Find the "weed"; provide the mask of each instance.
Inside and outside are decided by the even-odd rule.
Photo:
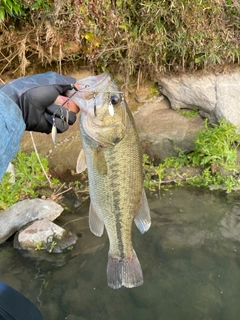
[[[53,253],[52,252],[57,244],[57,242],[56,241],[52,241],[51,246],[49,250],[49,253]]]
[[[143,160],[142,160],[144,176],[144,187],[149,190],[154,191],[156,187],[156,183],[154,179],[154,175],[156,174],[154,165],[153,164],[149,158],[150,157],[146,154],[143,154]]]
[[[13,161],[15,168],[15,182],[13,183],[10,182],[11,175],[9,173],[5,173],[0,184],[0,210],[3,209],[4,210],[18,201],[27,198],[33,198],[37,197],[37,189],[48,185],[46,178],[43,172],[40,164],[35,153],[27,154],[20,151],[17,156]],[[46,158],[41,157],[41,161],[45,170],[48,171],[48,162]],[[52,184],[55,185],[60,182],[56,179],[52,179]]]
[[[144,167],[145,177],[144,186],[152,191],[155,188],[160,189],[161,184],[175,182],[173,183],[180,184],[184,183],[196,186],[223,188],[230,192],[235,188],[240,188],[240,182],[238,178],[239,172],[239,167],[237,164],[237,149],[239,145],[240,138],[240,134],[236,131],[236,127],[232,124],[223,119],[217,124],[210,125],[208,120],[205,120],[205,129],[199,131],[195,143],[195,147],[193,152],[188,154],[178,148],[175,149],[179,152],[177,157],[173,156],[165,158],[163,162],[155,167],[146,155],[144,155]],[[200,168],[201,172],[193,175],[188,174],[188,169],[193,169],[197,166]],[[149,179],[155,176],[155,179]]]
[[[7,15],[12,16],[16,15],[15,16],[23,14],[24,10],[23,12],[22,4],[15,0],[2,0],[0,4],[0,20],[4,20],[6,16]]]
[[[223,166],[226,169],[236,169],[237,149],[240,139],[240,134],[236,132],[236,127],[232,124],[223,119],[221,120],[219,125],[214,124],[210,125],[208,120],[206,118],[205,123],[205,129],[199,131],[197,137],[195,141],[195,148],[193,153],[191,157],[193,164],[204,166],[219,165]]]
[[[0,7],[0,19],[4,20],[5,27],[0,30],[3,34],[0,44],[0,50],[2,54],[2,69],[14,67],[18,58],[21,60],[38,57],[41,63],[71,59],[75,56],[80,56],[82,60],[102,71],[108,68],[118,68],[118,72],[124,74],[126,81],[133,74],[142,72],[144,76],[153,73],[164,71],[180,71],[204,69],[209,66],[221,65],[240,62],[239,46],[240,13],[237,1],[191,0],[161,0],[157,1],[149,0],[142,1],[134,0],[113,1],[109,0],[74,0],[69,2],[63,1],[23,0],[25,1],[3,0]],[[20,59],[19,52],[19,45],[25,40],[23,52]],[[62,43],[69,43],[68,47],[62,47]],[[71,48],[73,43],[77,44],[75,50]],[[13,30],[9,38],[9,29]],[[22,73],[26,71],[25,64]],[[14,18],[8,19],[12,14]]]
[[[35,251],[42,250],[43,246],[42,247],[42,242],[40,241],[36,243],[36,246]]]
[[[194,108],[191,110],[182,110],[180,111],[183,116],[185,116],[185,117],[190,119],[195,117],[198,116],[199,112],[198,114],[198,109]]]

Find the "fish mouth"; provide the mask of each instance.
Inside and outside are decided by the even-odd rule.
[[[93,91],[97,92],[99,89],[100,91],[102,90],[112,81],[110,76],[106,73],[101,74],[96,76],[91,76],[78,81],[78,84],[84,87],[87,92],[88,90],[92,93]]]

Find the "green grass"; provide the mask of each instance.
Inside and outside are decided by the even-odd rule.
[[[238,1],[192,0],[146,0],[142,1],[134,0],[113,1],[109,0],[94,0],[82,1],[74,0],[68,5],[64,2],[59,2],[57,7],[52,0],[45,2],[41,0],[24,1],[19,10],[16,0],[7,0],[2,3],[12,4],[12,12],[7,5],[3,6],[5,26],[2,30],[3,36],[0,46],[3,58],[1,68],[15,68],[18,57],[19,43],[23,38],[25,42],[21,47],[21,57],[31,59],[39,58],[41,64],[53,61],[68,60],[72,62],[81,59],[88,65],[94,66],[98,72],[116,68],[118,72],[124,74],[127,80],[134,74],[152,75],[162,71],[184,72],[188,70],[196,70],[228,64],[240,63],[240,46],[239,42],[240,30],[240,11]],[[18,16],[9,19],[9,15],[15,12]],[[9,32],[8,27],[12,30],[10,39],[7,35]],[[73,43],[78,45],[73,51]],[[27,69],[22,65],[22,73]],[[40,50],[36,49],[36,42]],[[49,54],[49,47],[53,53]],[[65,45],[60,47],[61,42]]]
[[[188,154],[178,148],[178,157],[171,156],[166,158],[163,162],[158,165],[154,165],[150,160],[148,156],[144,155],[143,165],[145,176],[144,186],[150,190],[160,189],[166,182],[178,184],[188,184],[196,186],[202,186],[207,187],[222,188],[230,192],[235,188],[240,188],[240,181],[239,179],[240,167],[237,163],[237,152],[240,140],[240,135],[233,124],[229,123],[222,119],[218,125],[214,124],[210,125],[207,119],[205,122],[205,129],[199,131],[195,140],[195,146],[194,151]]]
[[[15,176],[15,183],[10,183],[10,173],[5,173],[0,184],[0,210],[4,210],[20,200],[27,198],[34,198],[38,196],[38,192],[37,191],[39,188],[48,186],[48,182],[35,153],[27,154],[20,151],[13,161],[15,168],[16,173]],[[48,162],[46,158],[40,157],[43,166],[46,172],[48,172]],[[51,179],[52,184],[55,185],[60,182],[56,179]]]

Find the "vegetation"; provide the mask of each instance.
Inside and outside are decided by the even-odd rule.
[[[44,66],[54,61],[58,63],[58,71],[62,71],[64,61],[72,62],[76,65],[80,61],[101,71],[116,67],[128,79],[133,74],[144,75],[154,75],[159,72],[170,71],[180,72],[188,70],[195,70],[240,62],[240,49],[239,45],[240,31],[240,6],[238,0],[217,1],[213,0],[122,0],[75,0],[71,1],[63,0],[58,1],[28,0],[19,1],[13,0],[0,0],[0,56],[1,66],[0,74],[6,71],[11,70],[23,75],[32,61],[38,61]]]
[[[27,198],[34,198],[38,196],[37,189],[48,186],[48,182],[43,172],[40,164],[34,151],[30,155],[22,152],[19,152],[13,163],[15,167],[16,174],[15,175],[15,181],[13,184],[11,181],[11,177],[10,173],[5,173],[0,184],[0,210],[4,210],[8,207],[12,205],[20,200]],[[41,157],[41,161],[45,171],[48,171],[48,163],[46,158]],[[59,182],[57,179],[52,179],[51,181],[54,186]]]
[[[21,15],[23,14],[22,7],[21,3],[15,0],[4,0],[0,1],[0,20],[4,20],[6,16],[6,15],[13,16]]]
[[[219,125],[210,125],[207,119],[205,122],[205,129],[199,131],[195,142],[195,147],[193,153],[185,154],[182,150],[178,150],[178,157],[167,157],[164,162],[156,166],[150,161],[148,156],[144,154],[143,165],[145,173],[145,179],[144,183],[146,188],[150,190],[160,189],[161,185],[171,183],[184,184],[182,183],[198,186],[207,186],[213,188],[221,188],[225,189],[229,192],[234,188],[240,188],[239,172],[240,167],[237,163],[237,149],[239,145],[240,138],[240,134],[236,132],[236,128],[233,124],[226,122],[223,118]]]

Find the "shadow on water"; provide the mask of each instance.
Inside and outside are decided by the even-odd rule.
[[[26,253],[13,250],[11,240],[0,246],[0,269],[1,279],[22,293],[40,308],[45,320],[121,319],[202,320],[232,320],[239,319],[240,311],[239,297],[240,293],[240,205],[239,194],[227,195],[223,192],[211,192],[204,190],[192,188],[175,188],[168,191],[162,191],[159,197],[149,197],[152,219],[152,225],[149,231],[142,236],[134,226],[133,233],[133,243],[143,269],[144,277],[144,285],[138,288],[113,290],[108,287],[106,281],[106,271],[108,247],[108,241],[106,233],[100,238],[93,235],[89,230],[87,217],[88,213],[88,203],[74,211],[65,213],[56,222],[79,235],[79,239],[75,248],[65,254],[43,254],[36,251],[35,257],[28,257]]]

